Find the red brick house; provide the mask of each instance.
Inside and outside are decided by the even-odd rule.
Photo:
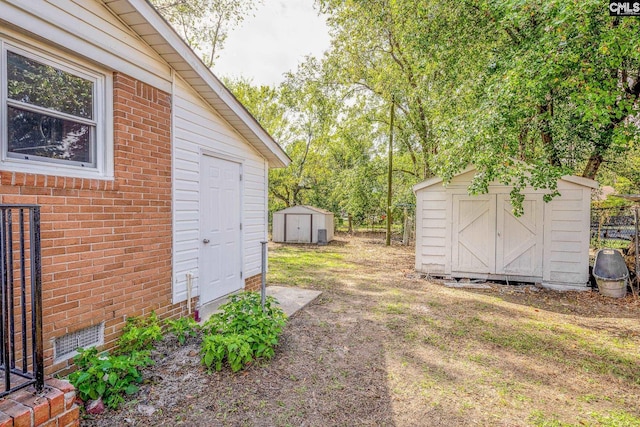
[[[267,237],[267,210],[268,168],[287,166],[289,157],[145,0],[0,0],[0,204],[38,204],[41,208],[44,361],[46,374],[66,369],[78,344],[111,346],[128,316],[148,315],[153,309],[162,318],[187,315],[187,298],[191,296],[190,307],[203,306],[227,294],[260,283],[260,241]]]

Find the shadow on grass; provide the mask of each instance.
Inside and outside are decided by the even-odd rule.
[[[595,291],[575,291],[561,292],[544,289],[533,292],[526,291],[527,286],[512,286],[501,286],[497,292],[494,288],[490,291],[470,289],[466,289],[461,291],[481,295],[490,295],[503,301],[528,307],[541,309],[561,314],[577,315],[588,318],[600,318],[605,317],[623,319],[630,319],[637,318],[640,311],[640,300],[629,294],[624,298],[618,299],[604,296]]]
[[[523,293],[501,294],[497,291],[451,289],[419,279],[406,278],[402,272],[413,268],[406,253],[393,249],[383,252],[381,247],[364,244],[355,248],[359,253],[348,253],[352,248],[336,248],[312,255],[288,251],[272,253],[271,262],[277,276],[291,286],[306,284],[324,290],[323,300],[308,309],[306,314],[316,317],[318,324],[308,326],[328,331],[316,348],[326,357],[354,358],[349,366],[355,377],[359,376],[358,354],[339,351],[345,339],[357,341],[360,333],[367,338],[361,342],[363,351],[370,347],[380,358],[362,358],[369,363],[385,363],[384,378],[375,378],[393,403],[382,405],[393,410],[394,416],[382,421],[405,425],[615,425],[606,420],[628,419],[640,423],[634,396],[640,394],[639,328],[632,321],[633,308],[616,319],[616,309],[603,300],[593,311],[588,305],[590,298],[545,291],[528,295]],[[328,368],[336,389],[358,387],[356,383],[339,381],[339,371]],[[343,330],[352,324],[359,325],[358,333],[348,337]],[[290,266],[288,255],[296,258]],[[612,317],[601,320],[602,313]],[[327,355],[323,349],[334,347]]]

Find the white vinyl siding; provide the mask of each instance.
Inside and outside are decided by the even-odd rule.
[[[135,33],[111,13],[108,9],[98,2],[79,0],[31,0],[27,1],[5,0],[0,3],[0,20],[4,20],[44,39],[61,49],[74,55],[105,66],[115,71],[121,72],[166,92],[171,92],[171,76],[169,66]],[[23,37],[2,25],[0,31],[10,36]],[[51,46],[42,46],[42,50],[49,50]]]
[[[561,181],[559,185],[560,197],[547,204],[545,215],[548,219],[545,240],[544,258],[549,261],[544,266],[543,277],[544,281],[552,283],[585,283],[587,278],[589,254],[589,234],[583,230],[589,230],[590,224],[590,193],[576,184]]]
[[[417,245],[416,250],[420,253],[416,257],[416,268],[428,274],[444,274],[447,260],[447,233],[450,229],[447,216],[447,198],[446,193],[442,187],[436,189],[432,188],[427,191],[420,192],[417,197],[417,204],[419,212],[419,217],[423,219],[416,228],[417,234],[416,241]]]
[[[242,225],[243,279],[261,273],[261,241],[265,239],[266,232],[265,213],[266,209],[265,196],[266,189],[265,172],[266,164],[263,158],[254,150],[191,89],[186,82],[176,77],[174,100],[174,146],[173,150],[174,180],[174,302],[185,300],[187,295],[186,284],[187,273],[193,273],[193,295],[198,295],[198,251],[200,246],[199,217],[200,184],[198,171],[200,159],[203,151],[211,155],[234,159],[241,163],[243,178],[241,184],[242,203],[241,207]]]

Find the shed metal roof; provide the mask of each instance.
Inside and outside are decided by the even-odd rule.
[[[297,206],[292,206],[279,211],[273,213],[288,213],[295,210],[300,210],[298,209],[302,208],[318,213],[330,215],[333,215],[333,212],[328,211],[320,208],[307,205],[295,205]]]

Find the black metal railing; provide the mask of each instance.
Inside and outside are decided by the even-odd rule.
[[[0,362],[0,383],[4,383],[0,389],[0,397],[33,384],[39,392],[43,389],[44,381],[42,323],[40,216],[40,207],[32,205],[0,205],[0,252],[1,316],[2,328],[0,332],[0,345],[2,349],[2,358]]]

